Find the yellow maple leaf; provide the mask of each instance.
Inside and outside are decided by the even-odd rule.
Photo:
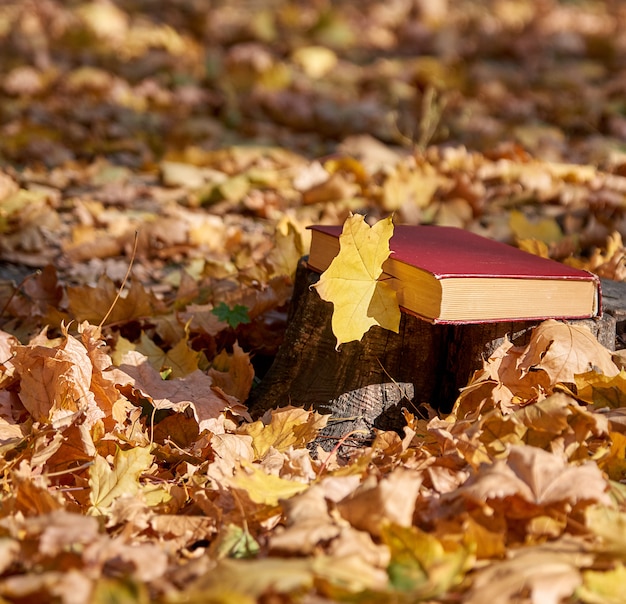
[[[118,498],[124,495],[133,495],[140,490],[139,478],[142,473],[148,470],[153,461],[153,457],[148,448],[134,447],[125,451],[118,448],[115,454],[112,469],[104,457],[97,454],[90,470],[89,482],[90,490],[90,501],[92,505],[90,512],[95,515],[100,515]]]
[[[295,407],[287,407],[272,411],[269,421],[265,422],[261,420],[243,425],[240,429],[241,433],[251,436],[253,440],[252,445],[258,459],[262,459],[272,448],[280,452],[284,452],[293,446],[303,448],[317,436],[318,431],[326,425],[328,417],[311,411]]]
[[[345,221],[340,239],[340,251],[315,286],[321,298],[333,303],[332,328],[337,341],[337,347],[343,343],[361,339],[374,324],[398,333],[400,313],[395,291],[390,285],[379,279],[383,272],[382,265],[390,254],[389,241],[393,233],[393,225],[391,217],[380,221],[371,228],[365,223],[363,215],[352,215]]]
[[[268,474],[262,469],[256,466],[242,462],[241,468],[229,482],[230,486],[240,489],[245,490],[252,501],[258,504],[273,506],[277,505],[280,499],[287,499],[307,489],[308,485],[304,483],[285,479],[274,475]]]

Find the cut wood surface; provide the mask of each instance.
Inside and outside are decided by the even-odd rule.
[[[322,436],[322,446],[329,449],[342,437],[356,431],[353,438],[357,440],[368,439],[373,428],[400,430],[404,423],[402,407],[414,412],[420,404],[426,403],[443,412],[450,410],[461,387],[465,386],[472,374],[507,336],[516,345],[524,345],[537,321],[488,323],[461,325],[433,325],[407,313],[402,313],[399,334],[373,326],[360,341],[349,342],[336,349],[336,340],[331,329],[332,304],[323,301],[311,286],[319,280],[319,274],[309,269],[304,260],[299,264],[285,339],[271,368],[260,384],[253,391],[249,401],[251,412],[258,417],[271,408],[289,405],[301,406],[334,416]],[[616,341],[616,314],[624,313],[623,303],[626,284],[604,283],[606,311],[601,318],[571,322],[588,327],[601,343],[614,350]]]

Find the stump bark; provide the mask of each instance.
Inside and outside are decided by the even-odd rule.
[[[252,393],[248,402],[253,416],[259,417],[269,409],[289,405],[300,406],[333,415],[328,426],[321,435],[320,444],[328,449],[348,433],[356,432],[354,439],[360,443],[370,438],[373,429],[400,430],[404,426],[403,407],[413,411],[423,402],[445,412],[450,410],[461,387],[466,385],[471,375],[502,342],[506,335],[518,346],[527,343],[531,330],[539,321],[505,322],[459,325],[433,325],[403,311],[398,334],[373,326],[361,340],[344,344],[337,350],[331,327],[332,304],[322,300],[311,286],[319,280],[319,274],[309,269],[304,258],[298,267],[284,341],[270,370]],[[615,348],[617,322],[614,313],[624,307],[625,289],[617,287],[604,295],[608,311],[600,318],[583,321],[603,344],[611,349]],[[620,320],[626,323],[626,310]]]

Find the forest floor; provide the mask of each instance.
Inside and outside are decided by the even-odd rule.
[[[626,276],[626,5],[617,0],[447,0],[207,2],[200,0],[4,0],[0,10],[0,601],[277,603],[372,602],[582,602],[590,604],[619,602],[626,577],[626,377],[622,357],[602,347],[576,328],[545,323],[524,347],[504,346],[478,371],[447,417],[406,408],[404,434],[384,432],[346,460],[310,446],[329,418],[276,400],[278,409],[253,422],[244,403],[267,369],[282,341],[297,260],[308,252],[310,223],[342,224],[351,212],[364,213],[372,223],[393,213],[396,223],[455,225],[621,282]]]

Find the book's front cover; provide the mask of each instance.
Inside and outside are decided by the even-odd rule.
[[[532,278],[592,280],[596,277],[588,272],[568,266],[552,260],[539,257],[509,245],[454,227],[422,225],[396,225],[390,243],[392,259],[429,272],[439,279],[467,277],[518,278]],[[342,230],[342,226],[327,226],[317,225],[310,227],[338,238]]]

